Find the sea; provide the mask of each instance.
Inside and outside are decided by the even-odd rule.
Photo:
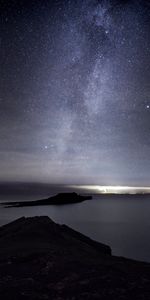
[[[0,225],[6,224],[22,216],[38,216],[47,215],[54,221],[60,224],[65,224],[82,233],[95,240],[106,244],[111,247],[113,255],[126,257],[142,261],[150,262],[150,195],[145,194],[141,195],[119,195],[93,194],[93,199],[79,203],[68,205],[54,206],[56,205],[45,206],[23,207],[18,207],[5,208],[4,205],[0,205]],[[14,195],[12,197],[7,195],[0,195],[0,202],[6,203],[7,201],[20,201],[41,199],[41,195],[26,195],[20,193],[19,197]],[[50,196],[54,194],[54,191],[52,191],[49,195]]]

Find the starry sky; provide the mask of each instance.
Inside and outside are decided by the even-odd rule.
[[[43,182],[59,184],[82,184],[150,186],[150,5],[149,1],[139,1],[71,0],[56,1],[41,0],[31,1],[19,0],[0,0],[0,181],[6,181]]]

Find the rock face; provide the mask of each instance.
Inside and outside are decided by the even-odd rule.
[[[24,299],[31,299],[35,300],[42,299],[62,300],[99,299],[130,299],[134,300],[143,299],[149,299],[150,295],[150,264],[134,261],[127,259],[112,256],[110,247],[100,243],[96,242],[64,225],[59,225],[55,223],[47,217],[43,217],[25,218],[23,217],[0,228],[0,298],[4,300],[9,299],[13,299],[17,300]]]
[[[6,206],[7,207],[11,206],[12,207],[19,207],[30,206],[47,205],[58,205],[69,204],[78,203],[87,200],[91,200],[92,198],[92,196],[88,196],[78,195],[78,194],[74,192],[72,193],[60,193],[54,196],[50,197],[47,199],[38,200],[34,201],[28,201],[14,202],[10,202],[0,203],[1,204]]]

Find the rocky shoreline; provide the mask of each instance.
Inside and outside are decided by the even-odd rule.
[[[11,299],[34,299],[70,300],[91,299],[130,299],[134,300],[143,299],[149,299],[150,295],[150,264],[136,261],[119,257],[112,256],[110,247],[92,240],[65,225],[61,225],[57,224],[47,217],[37,217],[27,218],[23,217],[0,228],[0,295],[2,300]]]

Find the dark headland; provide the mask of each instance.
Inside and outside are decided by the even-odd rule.
[[[79,195],[74,192],[70,193],[60,193],[54,196],[50,197],[46,199],[30,201],[24,201],[10,202],[0,203],[6,206],[17,207],[31,206],[48,205],[61,205],[68,204],[79,203],[86,200],[91,200],[92,198],[92,196],[86,195],[87,196]]]
[[[65,225],[59,225],[55,223],[47,217],[39,217],[27,218],[23,217],[0,228],[0,298],[4,300],[18,300],[22,299],[31,300],[49,299],[54,300],[88,300],[101,299],[118,300],[125,299],[127,300],[150,299],[150,264],[131,260],[120,257],[111,256],[111,249],[109,246],[96,242],[85,236],[77,232]]]

